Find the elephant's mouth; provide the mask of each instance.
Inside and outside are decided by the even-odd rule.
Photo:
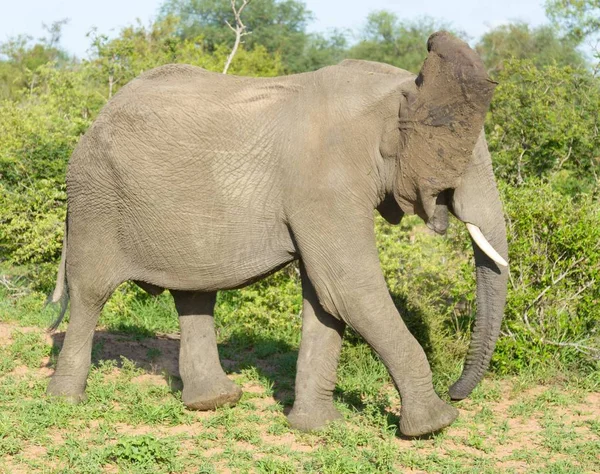
[[[442,236],[446,233],[449,223],[449,213],[451,212],[456,215],[452,209],[453,190],[449,189],[440,193],[434,198],[430,198],[429,206],[422,200],[419,207],[422,212],[426,226]],[[488,241],[479,227],[472,223],[463,221],[471,237],[480,250],[499,266],[507,267],[508,263]],[[435,199],[435,203],[432,203],[433,199]]]

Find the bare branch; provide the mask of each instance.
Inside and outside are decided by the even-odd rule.
[[[523,157],[526,152],[526,148],[523,148],[523,149],[517,160],[517,182],[518,186],[523,184],[523,179],[521,171]]]
[[[567,276],[568,276],[575,267],[585,259],[585,256],[572,262],[566,270],[560,275],[556,278],[552,277],[552,281],[550,285],[543,289],[533,301],[529,304],[525,310],[526,312],[539,302],[548,291],[552,289],[552,287],[556,285]],[[595,249],[600,243],[594,247]],[[554,264],[553,268],[556,266]]]
[[[23,278],[18,276],[11,279],[8,275],[0,275],[0,285],[4,287],[9,292],[11,297],[19,297],[27,295],[31,291],[26,287],[22,286],[18,284]]]
[[[550,345],[561,347],[567,347],[572,348],[590,357],[595,360],[600,360],[600,349],[594,347],[588,346],[582,344],[583,341],[577,342],[563,342],[547,340],[541,336],[540,342]]]
[[[236,29],[226,20],[225,21],[226,25],[235,33],[236,33]]]
[[[227,74],[227,72],[234,57],[238,49],[241,42],[241,38],[247,35],[252,33],[247,31],[246,32],[246,27],[243,23],[241,19],[241,14],[245,7],[253,0],[243,0],[242,4],[238,9],[236,5],[236,0],[231,0],[231,4],[232,10],[234,14],[236,24],[235,28],[228,22],[226,21],[227,26],[236,34],[234,45],[231,52],[228,57],[226,63],[224,67],[223,74]]]
[[[566,161],[570,158],[572,151],[572,145],[570,145],[569,148],[568,152],[564,158],[562,158],[557,167],[558,170],[560,170]]]

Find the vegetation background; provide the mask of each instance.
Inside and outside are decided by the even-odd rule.
[[[594,1],[548,0],[546,4],[548,23],[536,28],[522,22],[501,25],[477,39],[468,38],[480,54],[493,78],[499,82],[485,127],[504,204],[509,237],[510,279],[506,317],[490,371],[497,377],[528,373],[536,379],[580,377],[592,391],[600,386],[600,54],[584,55],[580,46],[593,40],[600,30],[600,2]],[[174,62],[194,64],[220,73],[236,38],[225,22],[234,23],[229,0],[165,0],[155,22],[130,24],[112,39],[96,30],[89,33],[92,56],[84,61],[69,56],[59,42],[65,19],[46,26],[47,36],[37,41],[22,35],[0,44],[0,321],[18,321],[21,325],[47,326],[56,313],[43,307],[46,296],[53,286],[62,243],[66,203],[64,177],[67,161],[75,145],[107,101],[127,82],[152,67]],[[475,310],[474,271],[468,237],[460,225],[452,224],[447,237],[432,236],[416,218],[406,218],[398,228],[376,221],[382,267],[391,292],[405,320],[426,349],[440,388],[458,373],[465,353]],[[364,28],[351,36],[349,32],[307,33],[311,15],[301,0],[253,0],[241,15],[249,30],[229,69],[230,75],[271,76],[311,71],[350,58],[383,61],[417,73],[426,56],[426,39],[434,30],[453,28],[434,18],[406,21],[390,11],[373,11],[366,19]],[[230,352],[252,350],[270,356],[279,354],[284,364],[299,344],[301,299],[298,275],[292,266],[251,287],[219,294],[217,319],[220,341]],[[100,323],[106,329],[141,337],[178,331],[176,314],[168,294],[153,299],[131,284],[123,285],[108,303]],[[352,333],[343,351],[349,367],[365,364],[364,373],[378,374],[382,386],[390,383],[379,362]],[[370,386],[348,386],[353,379],[341,374],[340,384],[348,394],[355,390],[368,402]],[[3,443],[14,420],[4,425],[0,415],[0,451],[9,444]],[[0,373],[10,374],[15,364],[0,362]],[[152,455],[157,448],[147,438],[142,447]],[[23,361],[23,356],[5,349],[4,357]],[[115,456],[126,460],[132,441]]]

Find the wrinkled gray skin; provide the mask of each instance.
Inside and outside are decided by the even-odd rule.
[[[224,375],[218,356],[213,321],[216,291],[248,285],[297,259],[301,264],[304,305],[294,407],[288,417],[293,428],[315,429],[340,416],[331,401],[344,328],[349,324],[373,347],[388,369],[402,397],[400,429],[406,435],[422,435],[448,426],[457,416],[456,409],[442,401],[433,390],[430,367],[422,348],[408,331],[390,297],[380,266],[375,242],[373,209],[377,209],[389,222],[398,223],[404,213],[416,213],[440,234],[446,230],[449,210],[462,221],[475,224],[504,259],[507,255],[504,221],[482,127],[494,87],[476,54],[464,43],[445,33],[436,33],[428,42],[429,55],[419,77],[388,65],[350,60],[308,74],[262,79],[218,75],[192,66],[170,65],[151,70],[127,85],[109,102],[79,144],[70,161],[67,176],[68,204],[67,233],[54,301],[70,293],[71,319],[48,393],[80,401],[84,396],[94,330],[102,307],[119,283],[132,279],[151,294],[170,289],[180,317],[181,331],[180,370],[184,385],[183,401],[189,408],[203,410],[237,402],[242,391]],[[467,396],[486,371],[499,331],[505,297],[507,273],[476,247],[478,314],[463,375],[449,391],[453,399]]]

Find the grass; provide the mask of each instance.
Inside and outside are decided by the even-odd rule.
[[[456,404],[461,413],[456,423],[445,431],[419,439],[404,439],[397,431],[400,400],[383,365],[357,337],[349,333],[342,354],[335,402],[344,416],[344,423],[333,424],[318,433],[306,434],[289,429],[285,416],[292,402],[300,322],[297,313],[299,293],[291,290],[280,295],[261,292],[263,314],[249,315],[248,295],[236,292],[222,294],[219,302],[218,323],[221,359],[231,378],[245,389],[239,405],[206,413],[186,411],[180,400],[181,383],[175,372],[178,342],[171,334],[177,331],[177,317],[167,294],[155,299],[138,298],[128,312],[136,316],[126,319],[117,317],[127,304],[128,293],[117,294],[104,316],[95,341],[86,401],[76,406],[45,397],[44,393],[63,334],[48,337],[42,329],[53,318],[52,308],[42,309],[42,296],[34,294],[18,299],[0,296],[0,472],[84,473],[105,472],[150,472],[365,473],[400,472],[487,473],[502,472],[577,473],[600,472],[600,403],[598,375],[580,376],[549,371],[527,372],[515,377],[487,377],[469,399]],[[442,394],[456,373],[457,369],[448,374],[435,370],[435,384]],[[250,323],[255,315],[261,324]]]

